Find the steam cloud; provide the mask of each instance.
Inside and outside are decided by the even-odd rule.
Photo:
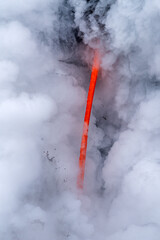
[[[159,68],[160,56],[160,44],[159,19],[160,4],[158,0],[151,1],[147,0],[67,0],[28,0],[0,0],[0,136],[0,239],[7,240],[61,240],[65,239],[74,240],[133,240],[137,239],[146,240],[160,240],[160,214],[159,209],[160,195],[159,191],[160,179],[160,150],[159,146],[160,132],[160,72]],[[80,142],[85,104],[89,82],[90,68],[93,50],[98,47],[102,55],[101,70],[96,90],[90,128],[84,193],[80,194],[76,188],[76,182]]]

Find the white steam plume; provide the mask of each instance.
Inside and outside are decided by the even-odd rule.
[[[160,3],[156,0],[151,1],[147,0],[115,0],[66,0],[62,1],[46,0],[19,1],[1,0],[0,7],[0,136],[0,239],[7,240],[49,240],[53,239],[86,240],[160,240],[160,221],[159,205],[160,195],[158,190],[160,183],[160,152],[159,148],[160,130],[160,85],[159,54],[160,50],[159,15]],[[92,49],[98,46],[102,55],[101,70],[97,85],[90,128],[84,194],[79,194],[76,189],[76,182],[80,142],[87,89],[89,82],[89,68],[91,61]]]

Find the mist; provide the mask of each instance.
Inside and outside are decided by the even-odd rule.
[[[160,183],[160,150],[159,146],[160,132],[160,84],[159,55],[160,49],[159,16],[160,4],[157,0],[150,1],[146,0],[104,0],[45,0],[20,1],[1,0],[0,5],[0,177],[0,239],[7,240],[63,240],[67,239],[72,240],[160,240],[160,214],[159,210],[160,194],[158,190]],[[95,93],[90,126],[83,193],[77,189],[78,160],[85,108],[91,70],[92,61],[95,49],[99,50],[101,58],[101,64]]]

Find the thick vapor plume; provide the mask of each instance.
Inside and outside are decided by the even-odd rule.
[[[52,0],[0,0],[0,7],[0,180],[0,239],[7,240],[66,240],[160,240],[160,216],[159,209],[160,195],[159,191],[160,179],[160,150],[159,146],[160,134],[160,72],[159,68],[160,46],[159,19],[160,3],[156,0]],[[101,68],[97,84],[90,126],[84,192],[79,194],[76,185],[78,166],[79,150],[83,124],[83,119],[93,53],[97,47],[101,55]]]

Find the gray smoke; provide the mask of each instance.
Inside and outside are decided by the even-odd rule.
[[[127,0],[60,0],[28,0],[1,0],[0,5],[0,141],[0,186],[0,239],[7,240],[64,240],[106,240],[160,240],[159,188],[160,182],[160,152],[159,148],[160,130],[160,84],[159,55],[160,49],[159,16],[160,4],[157,0]],[[85,185],[83,194],[78,192],[76,188],[76,181],[78,169],[78,160],[84,113],[90,74],[90,70],[93,54],[95,48],[99,48],[101,55],[101,68],[96,89],[90,126],[86,166]]]

